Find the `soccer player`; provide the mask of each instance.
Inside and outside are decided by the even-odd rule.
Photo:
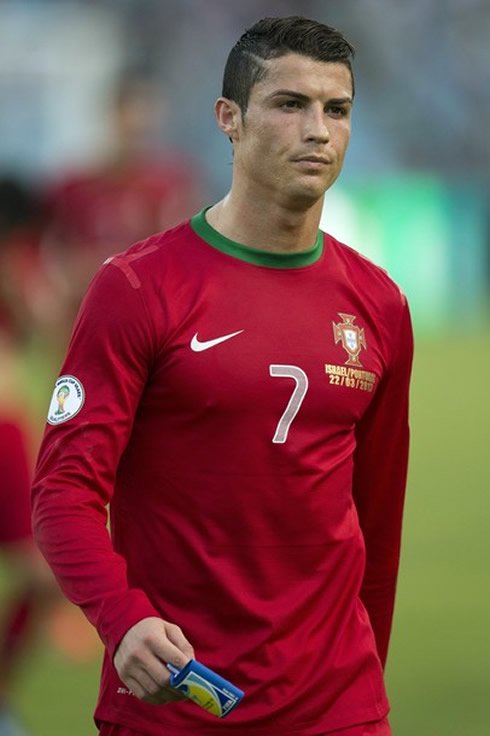
[[[394,605],[408,449],[408,392],[413,336],[405,297],[382,269],[318,229],[324,194],[340,174],[349,139],[354,92],[351,44],[334,28],[297,16],[262,19],[245,32],[231,51],[225,69],[222,95],[215,104],[218,127],[232,141],[234,160],[231,190],[225,198],[172,230],[151,237],[108,261],[100,270],[84,299],[60,377],[56,383],[33,489],[34,534],[69,598],[82,607],[107,646],[95,719],[103,736],[212,736],[229,732],[237,736],[386,736],[390,730],[383,677]],[[169,684],[168,662],[181,669],[193,656],[244,690],[244,699],[223,722],[180,696]],[[70,389],[61,418],[55,415],[58,391],[64,384]],[[111,537],[106,529],[106,504],[110,504]]]

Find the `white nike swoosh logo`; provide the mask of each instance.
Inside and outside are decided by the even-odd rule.
[[[198,332],[194,335],[191,341],[190,346],[193,351],[198,352],[206,350],[215,346],[229,339],[242,333],[245,330],[240,330],[235,332],[206,341],[200,341],[198,338]]]

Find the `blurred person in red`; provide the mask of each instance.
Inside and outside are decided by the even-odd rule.
[[[21,736],[24,732],[11,711],[10,703],[16,675],[25,654],[32,651],[35,630],[54,597],[58,595],[54,579],[32,539],[29,497],[31,461],[27,399],[17,378],[19,371],[18,357],[11,337],[5,328],[0,326],[0,554],[8,579],[7,589],[10,593],[2,603],[0,632],[0,736]]]
[[[44,267],[40,246],[41,221],[40,206],[34,190],[12,175],[0,177],[0,555],[5,577],[5,592],[0,609],[0,736],[22,736],[25,732],[11,711],[11,700],[20,666],[27,655],[32,656],[41,628],[49,634],[52,643],[65,654],[72,655],[63,644],[67,637],[65,632],[68,622],[71,634],[83,636],[88,627],[79,625],[66,605],[54,578],[32,538],[30,499],[30,479],[34,447],[36,440],[37,411],[32,401],[32,384],[44,381],[39,371],[27,388],[24,373],[25,350],[32,338],[39,337],[46,348],[50,327],[56,324],[57,300],[55,284]],[[88,650],[93,654],[93,643]]]
[[[196,163],[175,150],[166,148],[160,143],[161,128],[165,113],[165,100],[162,91],[153,80],[142,74],[124,74],[115,89],[109,112],[110,132],[109,150],[103,159],[85,169],[69,173],[56,183],[47,195],[48,227],[46,242],[53,264],[65,286],[73,307],[77,309],[82,294],[96,270],[106,258],[157,231],[165,230],[191,215],[203,204],[199,172]]]
[[[11,699],[20,665],[26,654],[32,651],[37,627],[58,590],[53,577],[38,550],[32,536],[29,499],[30,485],[33,411],[30,406],[29,393],[22,384],[22,349],[47,318],[53,307],[53,292],[49,287],[40,252],[41,219],[39,202],[33,190],[15,176],[5,174],[0,177],[0,554],[6,575],[6,595],[2,601],[0,624],[0,736],[22,736],[25,732],[11,710]]]

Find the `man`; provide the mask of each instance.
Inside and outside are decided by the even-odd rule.
[[[40,454],[33,494],[36,537],[68,596],[83,608],[107,646],[96,718],[102,735],[211,736],[228,732],[242,736],[318,736],[333,732],[347,736],[390,734],[382,670],[387,654],[398,563],[408,441],[407,400],[412,348],[410,321],[405,297],[383,271],[318,229],[324,194],[340,173],[349,139],[353,97],[352,48],[338,31],[302,17],[263,19],[247,31],[230,53],[215,114],[221,131],[233,142],[234,164],[231,191],[222,201],[169,232],[151,237],[110,260],[100,271],[84,300],[63,369],[82,398],[75,417],[47,429]],[[175,702],[180,695],[170,687],[166,662],[180,668],[194,656],[245,691],[244,700],[223,722],[189,702]],[[110,501],[112,542],[107,532],[105,507]]]

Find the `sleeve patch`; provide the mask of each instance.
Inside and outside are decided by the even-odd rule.
[[[69,375],[65,375],[58,378],[55,385],[49,408],[47,420],[49,424],[56,425],[67,421],[79,413],[83,406],[85,399],[85,390],[80,380],[73,376]]]

